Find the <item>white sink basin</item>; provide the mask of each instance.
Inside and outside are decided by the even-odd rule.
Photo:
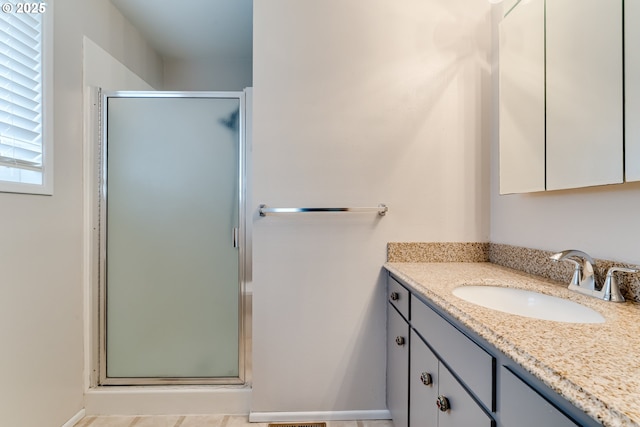
[[[521,289],[495,286],[485,286],[469,285],[455,288],[452,292],[455,296],[474,304],[507,313],[538,319],[572,323],[604,323],[605,319],[600,313],[588,307],[572,301],[536,292]]]

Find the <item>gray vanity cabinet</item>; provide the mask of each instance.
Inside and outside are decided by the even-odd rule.
[[[411,332],[410,367],[409,382],[411,407],[409,421],[410,425],[414,427],[420,426],[429,427],[437,425],[438,415],[438,409],[435,403],[439,394],[439,385],[440,381],[439,368],[439,361],[433,353],[416,333],[413,329]]]
[[[494,421],[474,399],[466,387],[460,383],[467,378],[482,398],[488,402],[490,408],[493,404],[492,357],[463,336],[452,335],[447,338],[440,333],[459,332],[443,319],[431,324],[422,311],[427,307],[414,297],[394,279],[390,278],[388,288],[389,303],[387,307],[388,316],[387,333],[387,403],[396,427],[491,427],[495,425]],[[447,365],[434,353],[439,349],[450,356],[453,365]],[[432,347],[427,343],[430,336],[434,338]],[[417,312],[416,323],[410,319]],[[449,369],[457,369],[461,371],[455,374]],[[478,371],[486,371],[486,374],[477,375]],[[453,356],[452,352],[462,352]],[[482,355],[478,361],[478,354]]]
[[[600,424],[549,388],[506,355],[489,344],[461,323],[433,305],[426,299],[389,274],[388,285],[387,404],[396,427],[585,427],[596,427]],[[437,405],[444,397],[449,408],[441,411]]]
[[[389,304],[387,304],[387,405],[394,421],[395,427],[408,427],[409,395],[408,379],[407,374],[409,366],[409,325],[396,306],[399,306],[404,315],[408,317],[408,306],[409,292],[394,281],[389,287]]]
[[[538,427],[542,426],[565,427],[575,427],[579,425],[568,418],[543,397],[534,390],[508,369],[504,367],[501,368],[499,385],[501,408],[501,425],[505,427]]]
[[[460,383],[456,380],[452,374],[441,362],[440,367],[439,390],[440,395],[447,397],[451,410],[444,412],[439,412],[438,427],[495,427],[495,423],[471,397]]]
[[[495,409],[494,379],[495,375],[494,370],[495,358],[480,347],[420,300],[412,296],[411,301],[411,310],[412,314],[411,325],[416,330],[439,357],[462,381],[470,392],[490,410]]]
[[[494,424],[492,420],[471,397],[462,385],[456,380],[451,372],[438,359],[415,331],[411,329],[410,362],[410,395],[409,426],[414,427],[455,427],[459,426],[470,427],[490,427]],[[441,412],[436,404],[439,399],[446,399],[450,409]]]

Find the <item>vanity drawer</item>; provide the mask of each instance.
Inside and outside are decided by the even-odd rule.
[[[449,367],[479,400],[490,410],[495,410],[495,394],[494,390],[495,364],[495,358],[483,349],[425,304],[416,298],[411,299],[411,323],[413,327],[424,339],[433,350]]]
[[[400,313],[405,319],[409,320],[409,306],[410,294],[408,290],[394,279],[391,277],[389,277],[388,282],[388,289],[387,296],[388,300]]]

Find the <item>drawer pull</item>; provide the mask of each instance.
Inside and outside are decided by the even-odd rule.
[[[395,301],[399,300],[400,298],[400,296],[398,292],[392,292],[390,295],[390,300]]]
[[[397,336],[395,340],[397,345],[399,346],[403,346],[405,343],[405,338],[401,336]]]
[[[420,379],[423,384],[423,385],[428,386],[433,384],[432,375],[426,372],[422,372]]]
[[[436,403],[439,410],[443,412],[445,412],[449,410],[450,409],[450,405],[448,400],[446,396],[440,395],[437,399]]]

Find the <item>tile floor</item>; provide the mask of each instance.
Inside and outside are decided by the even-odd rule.
[[[248,423],[248,416],[212,415],[173,415],[171,416],[87,416],[73,426],[76,427],[267,427],[268,423]],[[393,427],[391,420],[367,420],[365,421],[331,421],[327,422],[327,427]]]

